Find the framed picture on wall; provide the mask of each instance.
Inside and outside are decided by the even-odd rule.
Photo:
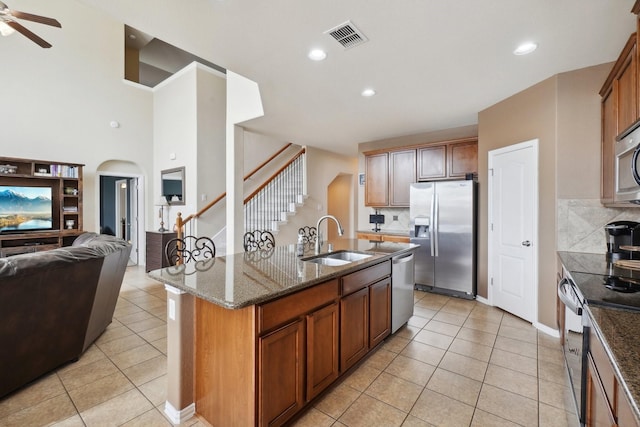
[[[359,184],[360,186],[364,186],[365,182],[365,175],[366,174],[363,173],[359,174]]]

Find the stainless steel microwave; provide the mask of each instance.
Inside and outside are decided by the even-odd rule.
[[[616,144],[615,177],[615,191],[614,202],[627,202],[640,204],[640,125],[626,135],[620,138]]]

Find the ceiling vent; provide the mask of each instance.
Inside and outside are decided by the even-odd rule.
[[[349,21],[329,30],[325,31],[325,34],[328,34],[341,44],[346,49],[351,48],[366,42],[369,39],[350,21]]]

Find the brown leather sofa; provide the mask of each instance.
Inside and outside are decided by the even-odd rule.
[[[131,248],[124,240],[110,236],[84,233],[75,240],[72,246],[52,250],[0,258],[0,398],[65,363],[75,360],[92,344],[111,322]]]

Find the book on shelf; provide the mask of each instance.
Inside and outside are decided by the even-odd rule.
[[[67,178],[78,178],[78,166],[63,165],[53,164],[50,167],[50,172],[52,176]]]
[[[51,173],[45,172],[34,172],[34,176],[39,176],[48,177],[52,176]]]
[[[78,207],[74,206],[63,206],[63,208],[62,208],[64,212],[78,212]]]

